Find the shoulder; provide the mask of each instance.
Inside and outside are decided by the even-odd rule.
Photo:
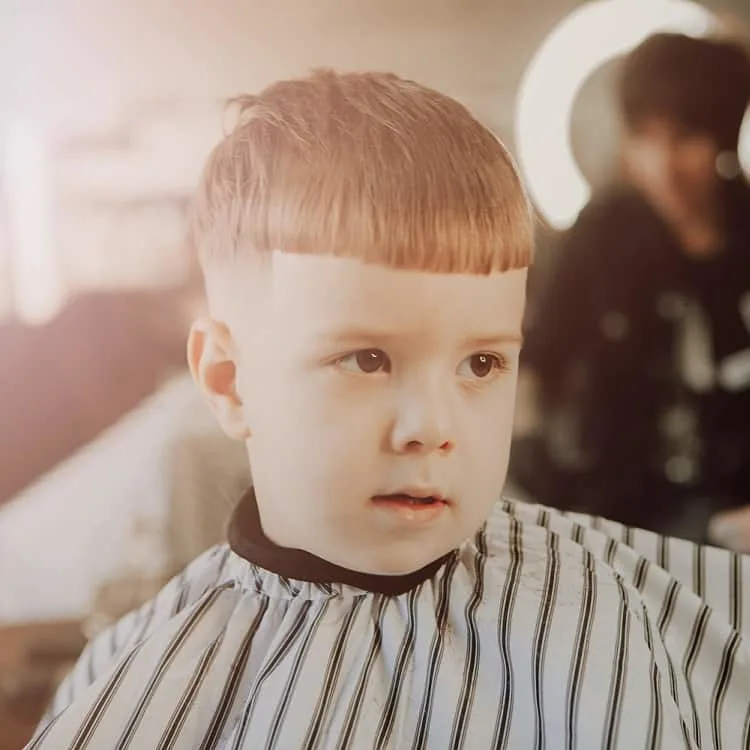
[[[641,195],[630,187],[622,185],[614,185],[596,193],[584,207],[571,227],[560,234],[546,264],[547,272],[547,287],[555,285],[554,280],[564,278],[574,280],[577,287],[584,291],[593,281],[592,276],[610,276],[612,261],[627,267],[629,258],[644,247],[656,244],[655,239],[663,230],[658,219]]]
[[[174,617],[185,609],[195,604],[211,591],[217,588],[235,588],[236,582],[232,574],[231,563],[233,554],[226,543],[211,548],[196,558],[168,582],[152,601],[143,606],[141,611],[151,611],[154,626]]]
[[[139,608],[124,617],[107,630],[97,636],[90,644],[90,649],[98,649],[103,642],[110,658],[115,658],[120,654],[137,646],[162,627],[218,590],[235,589],[237,584],[232,568],[233,554],[226,543],[212,547],[195,559],[165,585],[154,597]]]
[[[616,184],[607,187],[594,194],[590,200],[580,213],[578,220],[591,221],[595,220],[624,221],[630,218],[648,215],[650,211],[648,204],[638,191],[628,185]]]
[[[238,587],[231,567],[233,554],[227,545],[218,545],[204,552],[167,583],[156,596],[91,639],[74,667],[59,686],[40,725],[44,726],[80,697],[95,682],[112,671],[115,666],[143,647],[148,641],[179,626],[181,620],[192,617],[191,610],[202,608],[202,603],[212,604],[214,599]]]
[[[514,542],[521,555],[539,561],[544,567],[584,574],[593,573],[599,581],[615,581],[629,600],[635,598],[656,616],[667,603],[679,601],[682,608],[683,624],[692,626],[694,619],[705,609],[711,610],[713,622],[727,632],[737,630],[747,635],[750,631],[750,599],[743,590],[742,580],[750,580],[750,557],[628,526],[596,516],[562,511],[540,505],[505,499],[497,503],[487,523],[487,546],[490,556],[507,558]]]
[[[612,246],[617,246],[619,252],[629,248],[660,233],[662,229],[658,218],[643,197],[634,189],[625,185],[614,185],[595,194],[579,215],[574,225],[566,234],[571,247],[579,246],[588,247],[593,251],[610,255]]]

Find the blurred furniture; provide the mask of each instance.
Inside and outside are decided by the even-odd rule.
[[[207,547],[223,540],[225,521],[234,502],[251,481],[244,445],[224,436],[187,373],[173,379],[101,435],[0,508],[0,623],[36,620],[87,618],[99,605],[110,582],[127,579],[137,591],[140,581],[164,581]],[[130,605],[139,603],[135,594]]]
[[[0,503],[11,498],[34,480],[92,440],[156,390],[166,378],[185,367],[185,340],[188,322],[178,293],[167,290],[125,290],[84,293],[72,298],[58,316],[45,325],[33,326],[11,321],[0,324],[0,349],[3,353],[0,371]]]
[[[67,621],[32,622],[9,626],[0,627],[0,750],[21,750],[32,735],[60,678],[76,660],[85,644],[79,621]]]

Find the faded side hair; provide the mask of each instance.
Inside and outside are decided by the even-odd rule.
[[[335,73],[324,69],[306,78],[275,83],[256,96],[246,95],[233,101],[240,108],[237,124],[211,153],[191,211],[190,237],[204,268],[222,266],[249,253],[271,251],[349,257],[396,268],[484,274],[529,266],[532,258],[533,226],[529,203],[513,161],[503,144],[460,103],[431,89],[386,73]]]

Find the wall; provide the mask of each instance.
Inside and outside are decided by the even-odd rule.
[[[180,0],[5,0],[0,15],[0,87],[0,123],[31,122],[43,127],[52,141],[57,197],[54,238],[57,252],[67,258],[64,271],[73,285],[90,285],[93,280],[142,282],[141,271],[155,252],[137,237],[157,236],[163,258],[168,258],[180,232],[171,201],[187,196],[208,149],[221,132],[220,102],[241,91],[256,90],[275,78],[300,74],[316,65],[348,69],[389,69],[444,90],[465,102],[513,147],[513,107],[517,87],[526,63],[554,24],[579,4],[574,0],[349,0],[277,0],[273,4],[258,0]],[[614,138],[606,113],[606,89],[592,85],[591,94],[575,114],[574,141],[585,146],[585,169],[595,177],[605,173]],[[711,7],[750,17],[748,0],[716,0]],[[149,203],[151,197],[163,203],[163,211]]]

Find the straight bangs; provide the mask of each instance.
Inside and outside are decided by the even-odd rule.
[[[436,92],[389,75],[370,74],[341,76],[325,71],[305,80],[276,84],[260,96],[240,98],[240,124],[217,146],[209,160],[193,211],[191,232],[204,266],[239,260],[249,252],[266,253],[272,251],[345,257],[396,268],[439,272],[485,274],[526,267],[531,261],[533,242],[532,212],[517,171],[505,147],[460,104]]]

